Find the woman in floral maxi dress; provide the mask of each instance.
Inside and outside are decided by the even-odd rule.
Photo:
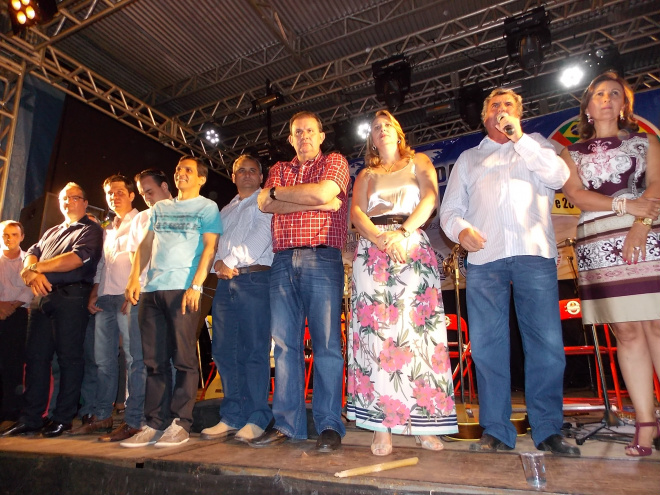
[[[437,173],[426,155],[414,153],[406,144],[400,125],[388,111],[381,111],[376,114],[367,143],[366,168],[358,175],[353,190],[351,220],[361,235],[353,263],[352,309],[348,355],[348,419],[356,420],[357,426],[375,431],[371,449],[375,455],[387,455],[392,451],[391,433],[417,436],[418,443],[428,450],[440,450],[444,447],[436,436],[458,431],[438,267],[435,254],[424,231],[420,228],[429,218],[437,204]]]

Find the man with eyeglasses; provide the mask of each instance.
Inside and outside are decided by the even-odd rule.
[[[112,175],[104,181],[103,186],[108,206],[116,214],[112,224],[106,228],[102,257],[98,265],[94,284],[88,305],[89,312],[94,315],[93,355],[97,370],[96,379],[97,385],[91,406],[91,417],[79,427],[72,430],[71,435],[81,435],[99,432],[109,433],[113,425],[112,411],[118,388],[119,368],[117,356],[120,335],[126,363],[128,394],[123,422],[113,434],[99,436],[99,441],[107,442],[123,440],[133,435],[130,431],[140,431],[144,418],[144,400],[146,376],[146,369],[143,361],[141,339],[138,321],[137,308],[127,303],[124,296],[124,291],[131,269],[131,253],[127,246],[132,222],[138,213],[132,204],[135,197],[135,185],[131,179],[122,175]]]
[[[21,275],[25,284],[30,287],[35,296],[30,309],[26,347],[25,402],[18,421],[3,432],[2,436],[41,432],[44,437],[56,437],[69,430],[77,411],[84,366],[83,353],[83,343],[89,315],[87,305],[97,265],[102,253],[103,232],[100,226],[86,216],[87,201],[84,191],[77,183],[69,182],[59,194],[60,209],[65,218],[65,222],[48,230],[37,243],[28,250]],[[56,351],[60,370],[60,385],[56,406],[50,419],[44,424],[43,416],[47,410],[50,388],[51,361]]]

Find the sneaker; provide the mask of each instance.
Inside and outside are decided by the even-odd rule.
[[[155,444],[163,435],[165,433],[163,431],[157,430],[146,425],[140,432],[136,434],[124,441],[120,442],[120,446],[129,448],[142,447]]]
[[[248,443],[263,434],[264,430],[260,427],[252,423],[248,423],[235,434],[235,440],[240,441],[244,443]]]
[[[181,445],[189,440],[189,433],[182,427],[178,423],[179,419],[174,419],[171,424],[163,433],[162,437],[155,443],[155,447],[169,447]]]
[[[215,426],[203,429],[201,432],[200,438],[203,440],[225,439],[230,436],[236,434],[236,428],[231,427],[225,423],[221,421]]]

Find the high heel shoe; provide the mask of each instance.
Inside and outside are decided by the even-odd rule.
[[[416,444],[421,446],[424,449],[434,451],[440,451],[444,449],[444,444],[435,436],[429,435],[417,436],[416,434],[415,438]]]
[[[633,457],[641,457],[650,456],[652,453],[652,447],[647,447],[639,445],[639,433],[641,428],[648,427],[656,427],[656,436],[653,441],[657,451],[659,450],[660,442],[660,421],[656,422],[636,422],[635,427],[635,434],[632,443],[626,446],[626,455]]]
[[[377,432],[375,432],[372,440],[371,449],[372,454],[378,456],[386,456],[392,453],[392,442],[391,431],[389,434],[389,443],[375,443],[376,436]]]

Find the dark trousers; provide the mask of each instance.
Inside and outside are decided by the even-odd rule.
[[[22,406],[23,390],[23,381],[25,358],[25,349],[28,315],[27,309],[20,307],[10,316],[4,320],[0,320],[0,374],[2,382],[2,395],[0,411],[0,418],[4,420],[17,420]]]
[[[26,344],[25,405],[22,411],[20,421],[31,426],[40,425],[48,403],[51,373],[51,360],[56,351],[60,372],[60,385],[52,418],[56,422],[70,424],[77,412],[84,367],[83,346],[85,331],[89,317],[87,305],[91,288],[89,284],[76,283],[55,288],[48,295],[34,301],[28,321],[27,340]]]
[[[142,293],[140,297],[138,318],[142,339],[143,357],[147,370],[145,405],[146,425],[158,430],[165,430],[175,418],[179,418],[178,424],[189,432],[192,425],[192,413],[196,397],[199,378],[199,372],[196,351],[196,335],[200,312],[187,311],[184,316],[181,311],[181,304],[184,290],[168,290]],[[172,389],[172,362],[176,370],[176,382]]]

